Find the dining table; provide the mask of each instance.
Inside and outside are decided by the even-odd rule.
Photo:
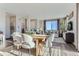
[[[49,35],[39,34],[36,34],[32,35],[33,38],[36,43],[36,56],[43,55],[44,54],[43,51],[44,53],[43,48],[44,47],[43,42],[45,42],[45,41],[48,36]],[[42,49],[39,54],[39,48]],[[41,47],[38,46],[41,45]]]

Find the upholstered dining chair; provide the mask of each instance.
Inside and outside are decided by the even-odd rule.
[[[22,53],[20,49],[22,46],[22,38],[23,40],[22,35],[20,32],[15,32],[12,34],[13,40],[13,50],[15,46],[19,52],[18,51],[19,55],[22,55]]]
[[[30,49],[31,49],[35,47],[35,44],[32,37],[31,36],[27,34],[23,34],[23,37],[24,41],[22,45],[22,48],[28,49],[29,51],[29,56],[31,53]]]
[[[14,46],[18,47],[17,48],[17,49],[21,48],[22,42],[22,34],[19,32],[14,32],[12,35],[13,38],[13,42]]]
[[[48,53],[51,57],[52,49],[52,43],[55,37],[55,34],[54,33],[50,35],[49,36],[46,41],[45,48],[46,48],[45,51],[45,53],[48,47],[49,51],[48,49],[49,53]]]

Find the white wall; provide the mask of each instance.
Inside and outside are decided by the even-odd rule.
[[[6,15],[6,26],[5,24],[6,28],[5,26],[6,30],[6,35],[5,33],[6,38],[10,38],[10,17],[7,13]]]
[[[0,11],[0,31],[1,31],[5,34],[5,38],[10,38],[10,16],[12,16],[7,13],[2,11]]]
[[[10,27],[9,22],[10,24],[9,19],[9,17],[6,12],[0,11],[0,31],[2,31],[7,39],[8,38],[10,37],[10,30],[9,25]]]
[[[74,22],[73,23],[73,30],[71,31],[67,31],[69,32],[73,32],[75,36],[74,37],[74,43],[73,43],[75,46],[77,50],[78,48],[78,39],[77,32],[78,34],[77,27],[77,16],[76,18],[77,14],[77,13],[76,9],[77,11],[76,4],[74,4],[70,10],[69,9],[68,15],[73,11],[74,13],[73,18],[72,18],[66,22],[68,23],[70,21]]]
[[[27,30],[30,31],[30,26],[31,28],[30,22],[30,18],[28,16],[27,21]]]
[[[76,18],[77,14],[77,10],[76,6],[78,5],[75,4],[73,9],[74,11],[74,16],[72,20],[73,21],[73,25],[74,31],[73,32],[75,33],[75,37],[74,44],[76,48],[77,50],[78,48],[78,35],[77,37],[78,32],[77,29],[78,31],[77,26],[77,16]]]
[[[6,23],[6,13],[2,11],[0,11],[0,31],[2,31],[5,35],[6,33],[6,25],[5,27]]]
[[[22,24],[25,23],[24,19],[20,16],[16,16],[16,30],[17,32],[21,32],[22,28]]]
[[[77,11],[78,15],[77,13],[78,17],[77,15],[78,19],[77,21],[78,23],[77,22],[78,28],[78,33],[77,31],[78,35],[78,52],[79,50],[79,4],[77,4],[77,9],[78,7]]]
[[[21,21],[19,16],[16,16],[16,31],[21,32]]]

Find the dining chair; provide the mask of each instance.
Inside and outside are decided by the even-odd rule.
[[[15,32],[12,34],[13,40],[13,46],[14,46],[18,49],[21,55],[23,54],[21,52],[20,49],[22,45],[22,34],[19,32]],[[14,48],[15,47],[13,47],[13,48]]]
[[[49,48],[48,52],[49,50],[49,54],[51,57],[52,49],[52,43],[55,37],[55,34],[53,34],[49,35],[50,36],[46,39],[45,48],[46,48],[45,51],[46,53],[47,48]]]
[[[30,56],[31,52],[30,50],[35,47],[35,44],[32,37],[31,36],[27,34],[23,34],[23,37],[24,41],[22,45],[22,48],[24,48],[29,50],[29,54]]]
[[[16,47],[17,44],[21,44],[22,42],[22,34],[19,32],[14,32],[12,35],[13,39],[13,43]]]

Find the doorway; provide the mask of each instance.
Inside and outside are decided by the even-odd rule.
[[[10,16],[10,35],[12,35],[12,33],[16,31],[16,16]]]

